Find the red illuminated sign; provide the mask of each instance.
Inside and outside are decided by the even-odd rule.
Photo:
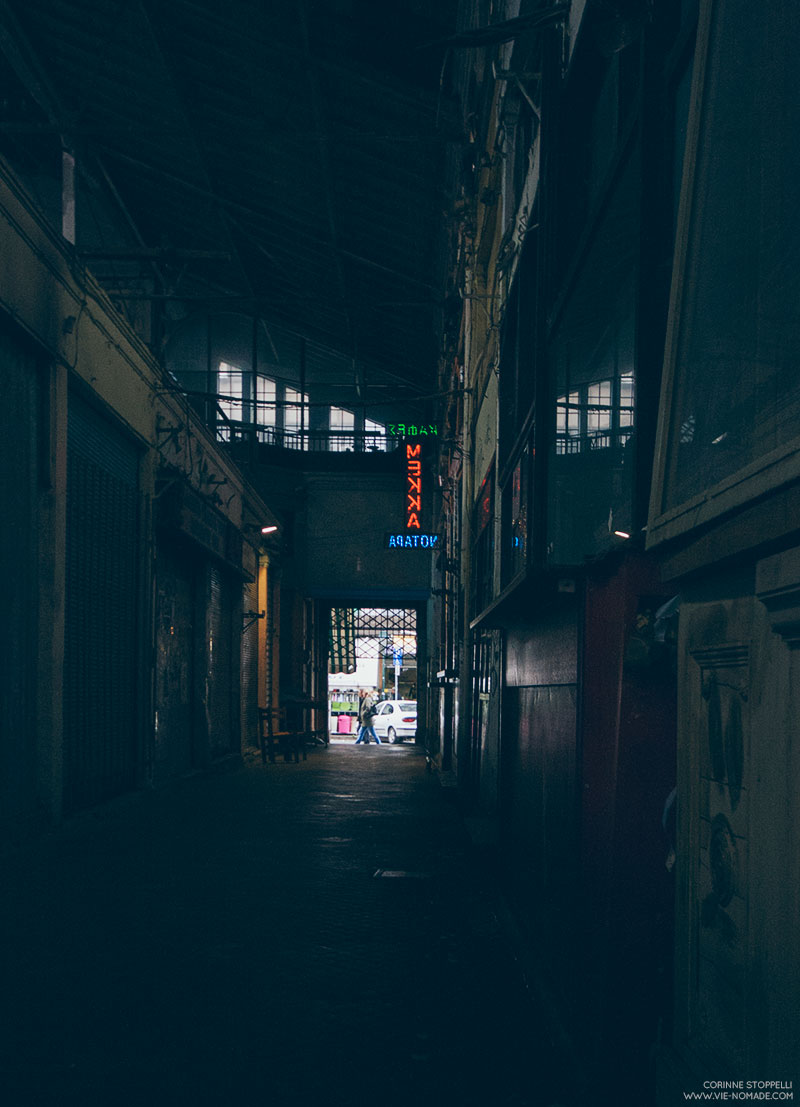
[[[420,530],[422,470],[421,459],[421,444],[417,443],[413,445],[409,443],[406,446],[406,476],[407,480],[406,501],[406,529]]]

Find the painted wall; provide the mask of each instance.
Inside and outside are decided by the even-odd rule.
[[[800,745],[797,740],[798,695],[796,646],[800,640],[797,599],[800,594],[800,547],[755,563],[755,587],[708,580],[693,587],[681,608],[679,730],[675,1023],[672,1045],[662,1055],[659,1104],[673,1103],[676,1088],[693,1088],[714,1062],[735,1079],[759,1079],[754,1072],[774,1072],[770,1079],[797,1082],[800,1071],[800,1026],[795,1014],[800,1004],[800,871],[796,844],[800,838]]]
[[[308,475],[303,482],[302,509],[299,519],[296,548],[302,559],[302,577],[305,590],[312,595],[357,595],[366,590],[395,595],[400,599],[405,595],[423,598],[429,588],[432,551],[423,549],[384,549],[384,534],[403,532],[403,486],[402,471],[395,474],[365,476],[352,474]]]
[[[584,608],[579,722],[582,892],[587,941],[581,951],[586,959],[582,1000],[593,1039],[592,1046],[607,1086],[624,1100],[634,1101],[653,1085],[652,1059],[657,1042],[671,1013],[671,979],[675,876],[667,866],[671,840],[662,823],[666,802],[676,782],[676,677],[673,644],[661,638],[655,615],[668,597],[652,562],[633,555],[602,576],[596,573],[587,580]],[[627,1062],[620,1067],[619,1052],[623,1046]]]
[[[484,398],[481,404],[476,422],[474,438],[473,498],[477,496],[481,484],[494,457],[497,443],[497,417],[498,383],[497,376],[493,373],[489,377]]]

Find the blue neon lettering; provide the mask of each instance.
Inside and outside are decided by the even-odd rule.
[[[386,535],[385,544],[385,548],[416,548],[433,549],[438,543],[440,535],[428,533],[413,534],[390,534]]]

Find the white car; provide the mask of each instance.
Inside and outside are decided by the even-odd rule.
[[[375,707],[377,714],[372,720],[372,724],[378,737],[382,740],[386,739],[393,744],[401,742],[406,738],[412,738],[416,735],[417,721],[417,701],[403,700],[387,700],[376,702]]]

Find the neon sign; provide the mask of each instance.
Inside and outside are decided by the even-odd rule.
[[[399,423],[397,424],[389,424],[388,431],[390,436],[407,437],[425,437],[431,435],[435,436],[438,435],[438,424],[419,425]]]
[[[416,529],[418,532],[421,528],[420,517],[422,506],[422,486],[421,443],[414,445],[406,444],[406,476],[407,480],[406,501],[406,530]]]
[[[440,540],[439,534],[424,533],[416,534],[403,533],[397,534],[386,533],[384,537],[384,548],[388,549],[401,548],[409,549],[413,548],[430,549],[437,548]]]

